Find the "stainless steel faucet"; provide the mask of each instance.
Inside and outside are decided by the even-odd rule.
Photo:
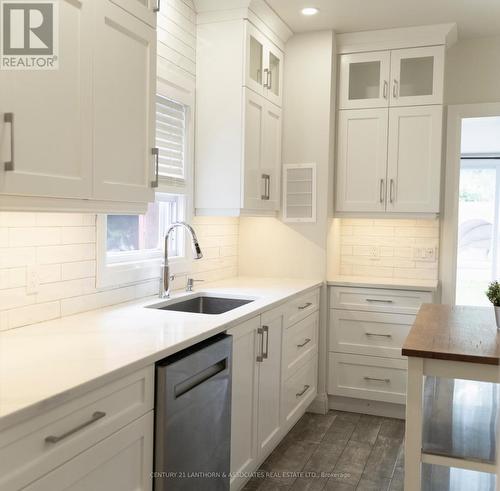
[[[190,225],[184,222],[176,222],[170,226],[165,236],[164,255],[164,262],[162,270],[162,276],[160,284],[159,298],[169,298],[170,294],[170,282],[174,279],[174,275],[170,275],[170,271],[168,257],[168,244],[171,232],[178,227],[182,227],[188,231],[191,236],[194,256],[195,259],[201,259],[203,256],[195,231]]]

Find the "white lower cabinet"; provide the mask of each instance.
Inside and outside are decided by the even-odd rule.
[[[154,366],[149,366],[39,415],[20,424],[0,431],[0,491],[16,491],[22,489],[49,491],[63,490],[100,491],[134,491],[151,489],[151,481],[153,441],[154,375]]]
[[[153,436],[154,414],[150,412],[87,450],[76,457],[25,488],[26,491],[108,491],[112,490],[121,491],[148,491],[152,489]]]
[[[427,291],[397,290],[363,287],[334,286],[330,288],[328,380],[328,393],[332,395],[399,404],[406,404],[407,359],[401,353],[402,347],[422,303],[432,303],[434,294]]]
[[[228,333],[233,336],[232,402],[231,439],[231,491],[241,489],[250,476],[268,456],[304,412],[317,394],[317,366],[318,302],[312,312],[308,311],[308,316],[290,324],[286,321],[299,305],[310,307],[308,300],[319,298],[319,291],[315,290],[299,296],[287,303],[262,314],[231,329]]]

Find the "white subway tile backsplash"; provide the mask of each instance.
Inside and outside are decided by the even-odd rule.
[[[96,256],[96,243],[90,243],[88,244],[82,244],[66,245],[41,247],[37,248],[37,259],[39,264],[46,264],[61,263],[82,261],[89,260],[94,260]]]
[[[24,227],[20,228],[8,228],[8,243],[9,247],[26,247],[33,246],[56,245],[61,244],[61,229],[57,227],[41,227],[37,228],[33,227]]]
[[[96,274],[96,261],[83,261],[81,262],[74,262],[62,264],[62,280],[68,280],[81,278],[94,277]]]
[[[340,226],[340,274],[349,275],[387,278],[438,279],[438,261],[418,261],[414,259],[414,247],[432,247],[437,249],[439,245],[439,220],[413,219],[342,219]]]
[[[128,301],[156,294],[158,290],[158,280],[148,280],[134,285],[104,290],[96,290],[96,216],[89,214],[37,213],[20,213],[0,212],[0,330],[10,329]],[[204,254],[203,260],[193,262],[193,272],[196,278],[212,281],[237,275],[238,228],[240,221],[236,218],[197,217],[193,220]],[[38,290],[32,294],[26,293],[28,268],[32,274],[37,272],[39,281]],[[184,288],[187,276],[178,276],[173,288]]]

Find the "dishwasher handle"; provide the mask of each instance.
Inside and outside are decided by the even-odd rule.
[[[228,358],[224,358],[216,363],[193,375],[178,383],[174,387],[174,395],[175,399],[176,399],[184,395],[210,379],[226,369],[228,365]]]

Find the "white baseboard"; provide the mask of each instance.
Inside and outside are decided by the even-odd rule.
[[[327,414],[329,407],[328,400],[328,396],[326,393],[317,394],[316,397],[308,407],[306,411],[311,413],[322,414]]]
[[[353,412],[400,419],[405,419],[405,405],[399,404],[376,401],[328,395],[328,405],[329,409]]]

